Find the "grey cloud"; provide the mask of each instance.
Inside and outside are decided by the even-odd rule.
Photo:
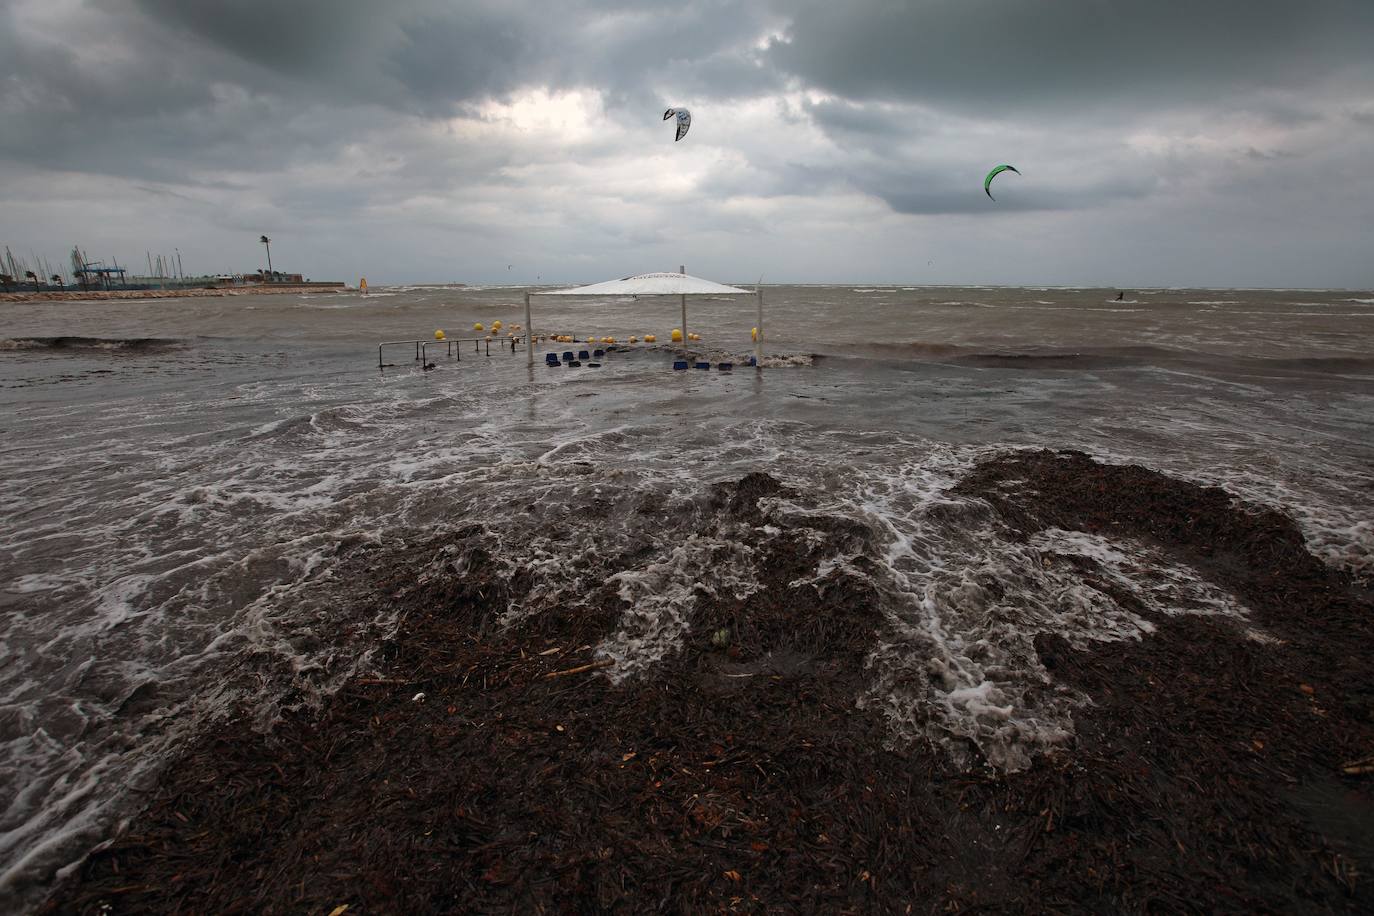
[[[883,143],[906,137],[919,130],[919,125],[913,123],[913,118],[908,114],[894,116],[893,112],[842,100],[828,100],[820,102],[805,102],[803,107],[807,114],[827,135],[837,139],[856,140],[864,144]]]
[[[883,0],[806,0],[797,6],[786,40],[771,45],[770,60],[805,83],[851,99],[891,99],[923,101],[982,113],[1090,107],[1101,111],[1124,102],[1140,109],[1185,104],[1223,104],[1233,93],[1263,89],[1300,87],[1340,76],[1374,83],[1374,58],[1368,51],[1374,28],[1374,5],[1364,0],[1210,0],[1204,4],[1188,0],[1058,0],[1049,4],[1014,0],[935,0],[898,4]]]
[[[1006,173],[994,181],[992,201],[983,191],[983,175],[966,170],[961,172],[893,168],[886,166],[855,171],[851,179],[855,187],[882,200],[896,212],[906,214],[958,214],[995,215],[1019,211],[1069,211],[1102,206],[1118,201],[1144,198],[1159,186],[1160,179],[1153,175],[1124,172],[1105,180],[1090,180],[1069,184],[1036,177]]]
[[[701,0],[697,2],[571,3],[556,7],[534,0],[481,1],[454,4],[432,0],[403,0],[385,5],[365,0],[302,0],[292,5],[260,0],[226,4],[217,0],[135,0],[148,17],[237,58],[254,63],[284,78],[285,82],[257,81],[286,95],[306,83],[315,96],[361,100],[430,111],[534,86],[595,87],[603,91],[632,93],[651,82],[668,78],[727,96],[770,83],[771,75],[742,56],[739,44],[748,46],[764,20],[756,5],[742,0]]]
[[[1263,151],[1253,147],[1248,147],[1244,154],[1246,158],[1258,161],[1271,161],[1283,159],[1290,159],[1299,158],[1297,154],[1281,150],[1273,150]]]
[[[379,128],[408,113],[424,119],[472,111],[478,102],[526,88],[590,89],[602,94],[613,117],[632,120],[671,104],[749,97],[777,86],[777,76],[760,61],[755,43],[770,18],[746,0],[702,0],[686,3],[572,3],[556,9],[532,0],[451,3],[440,0],[402,0],[384,5],[360,0],[310,0],[284,4],[263,0],[227,4],[213,0],[93,0],[94,5],[69,17],[73,33],[22,36],[10,8],[0,5],[0,111],[7,119],[0,140],[0,157],[56,167],[172,182],[215,169],[279,167],[299,155],[348,142],[345,131],[361,124]],[[666,86],[685,98],[663,98]]]

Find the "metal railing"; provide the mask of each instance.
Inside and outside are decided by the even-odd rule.
[[[518,343],[525,341],[527,335],[517,335],[513,337],[493,338],[488,337],[446,338],[440,340],[428,339],[388,341],[379,343],[378,348],[379,369],[384,369],[387,365],[384,361],[383,351],[385,347],[406,345],[415,347],[415,361],[428,366],[427,347],[442,344],[446,346],[446,355],[461,360],[462,343],[474,342],[474,352],[482,353],[485,347],[485,355],[490,356],[490,344],[495,341],[498,345],[498,351],[503,350],[509,345],[510,352],[515,354]]]

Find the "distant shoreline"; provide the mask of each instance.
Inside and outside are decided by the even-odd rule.
[[[286,294],[316,291],[353,291],[340,282],[319,282],[303,284],[200,288],[134,290],[81,290],[26,292],[0,292],[0,302],[19,302],[158,299],[192,297],[216,297],[267,294]]]

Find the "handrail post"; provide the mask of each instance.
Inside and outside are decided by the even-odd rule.
[[[763,294],[761,288],[756,286],[757,310],[757,329],[755,343],[755,364],[758,369],[762,369],[762,360],[764,333],[763,302]]]
[[[524,295],[525,317],[525,333],[527,341],[527,362],[532,368],[534,360],[534,356],[532,342],[532,336],[533,332],[531,323],[530,294],[527,289]]]

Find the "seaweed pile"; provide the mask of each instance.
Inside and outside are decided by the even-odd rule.
[[[1236,596],[1251,613],[1247,626],[1227,617],[1133,612],[1149,617],[1153,635],[1077,648],[1050,634],[1035,640],[1041,663],[1056,681],[1091,698],[1074,716],[1074,737],[1018,773],[963,766],[932,741],[894,742],[881,713],[855,704],[871,675],[866,664],[885,623],[869,581],[840,567],[818,577],[819,558],[856,534],[842,518],[817,538],[785,530],[761,546],[754,573],[762,587],[743,597],[697,590],[683,648],[630,678],[608,678],[594,647],[621,626],[628,607],[611,582],[576,603],[510,619],[506,610],[531,587],[528,573],[498,576],[484,531],[475,525],[413,545],[407,555],[374,564],[374,602],[400,608],[400,631],[377,653],[375,671],[355,678],[318,711],[294,710],[263,735],[247,710],[219,721],[170,765],[145,810],[53,893],[42,912],[339,912],[714,910],[927,912],[1048,910],[1368,911],[1374,898],[1363,876],[1374,870],[1374,687],[1374,599],[1348,576],[1313,559],[1289,518],[1139,467],[1102,465],[1079,453],[1030,452],[994,456],[975,467],[955,490],[990,505],[1012,541],[1054,529],[1139,538]],[[774,478],[755,473],[712,492],[715,512],[756,521],[760,499],[786,491]],[[407,570],[436,555],[449,572],[416,582]]]

